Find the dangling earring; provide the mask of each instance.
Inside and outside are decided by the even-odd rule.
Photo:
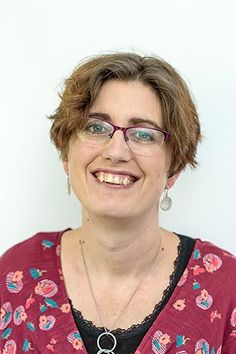
[[[160,207],[162,211],[167,211],[171,208],[172,204],[172,200],[168,195],[168,193],[169,187],[166,187],[164,192],[164,196],[160,202]]]
[[[71,187],[69,178],[69,174],[67,174],[67,192],[70,197],[71,191]]]

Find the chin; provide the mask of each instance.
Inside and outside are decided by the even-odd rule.
[[[100,217],[109,218],[118,220],[121,219],[127,219],[132,218],[139,215],[138,214],[136,210],[136,213],[134,209],[135,208],[134,206],[130,207],[132,206],[127,207],[123,205],[124,204],[118,206],[113,204],[114,203],[108,203],[105,205],[101,205],[97,204],[96,207],[89,210],[87,207],[88,212]]]

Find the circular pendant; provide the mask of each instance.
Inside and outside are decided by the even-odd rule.
[[[161,210],[166,211],[167,211],[171,208],[172,204],[172,201],[170,197],[166,196],[161,200],[160,205]]]
[[[107,331],[106,331],[104,332],[103,332],[98,336],[97,341],[97,345],[99,349],[100,350],[96,353],[99,354],[106,353],[106,354],[110,353],[108,354],[116,354],[113,351],[115,348],[117,344],[117,342],[116,338],[111,332]],[[102,337],[104,337],[105,336],[110,336],[113,341],[113,347],[110,349],[102,348],[100,342]]]

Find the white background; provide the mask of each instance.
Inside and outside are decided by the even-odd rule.
[[[81,221],[80,208],[74,197],[68,197],[66,193],[66,180],[56,151],[49,141],[49,132],[50,123],[46,117],[54,111],[58,103],[57,90],[61,89],[64,80],[83,57],[106,51],[123,50],[135,50],[142,54],[150,54],[155,53],[167,60],[182,74],[189,84],[197,103],[205,139],[199,148],[198,157],[200,165],[197,171],[186,170],[170,193],[173,200],[173,208],[166,214],[161,213],[162,225],[174,231],[209,240],[231,251],[236,254],[236,194],[235,190],[236,160],[236,121],[235,117],[236,85],[236,27],[234,1],[148,0],[144,1],[132,0],[115,1],[111,0],[88,1],[56,0],[6,0],[0,0],[0,96],[1,100],[0,129],[0,156],[1,166],[0,181],[1,253],[14,244],[40,231],[60,230],[69,227],[77,227]]]

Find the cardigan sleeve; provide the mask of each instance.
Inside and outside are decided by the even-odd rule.
[[[5,252],[0,259],[0,353],[18,353],[28,351],[32,351],[36,354],[40,352],[36,338],[36,333],[39,326],[39,322],[36,316],[38,309],[38,305],[36,300],[37,284],[39,279],[48,272],[47,265],[47,258],[50,259],[51,254],[42,251],[46,246],[48,248],[54,244],[52,235],[47,235],[49,239],[45,245],[42,245],[45,234],[39,233],[15,245]]]
[[[66,230],[51,232],[41,232],[10,248],[0,259],[0,354],[30,352],[48,354],[55,352],[58,354],[70,354],[78,352],[82,354],[86,353],[82,340],[74,321],[71,311],[64,283],[60,260],[60,244],[61,236]]]
[[[32,316],[32,309],[30,309],[30,297],[28,291],[32,284],[31,278],[27,276],[29,272],[28,266],[32,261],[35,254],[35,250],[37,237],[32,237],[19,243],[12,247],[3,254],[0,259],[0,353],[16,353],[31,350],[35,353],[39,353],[36,346],[32,347],[33,326],[34,326],[31,320]]]

